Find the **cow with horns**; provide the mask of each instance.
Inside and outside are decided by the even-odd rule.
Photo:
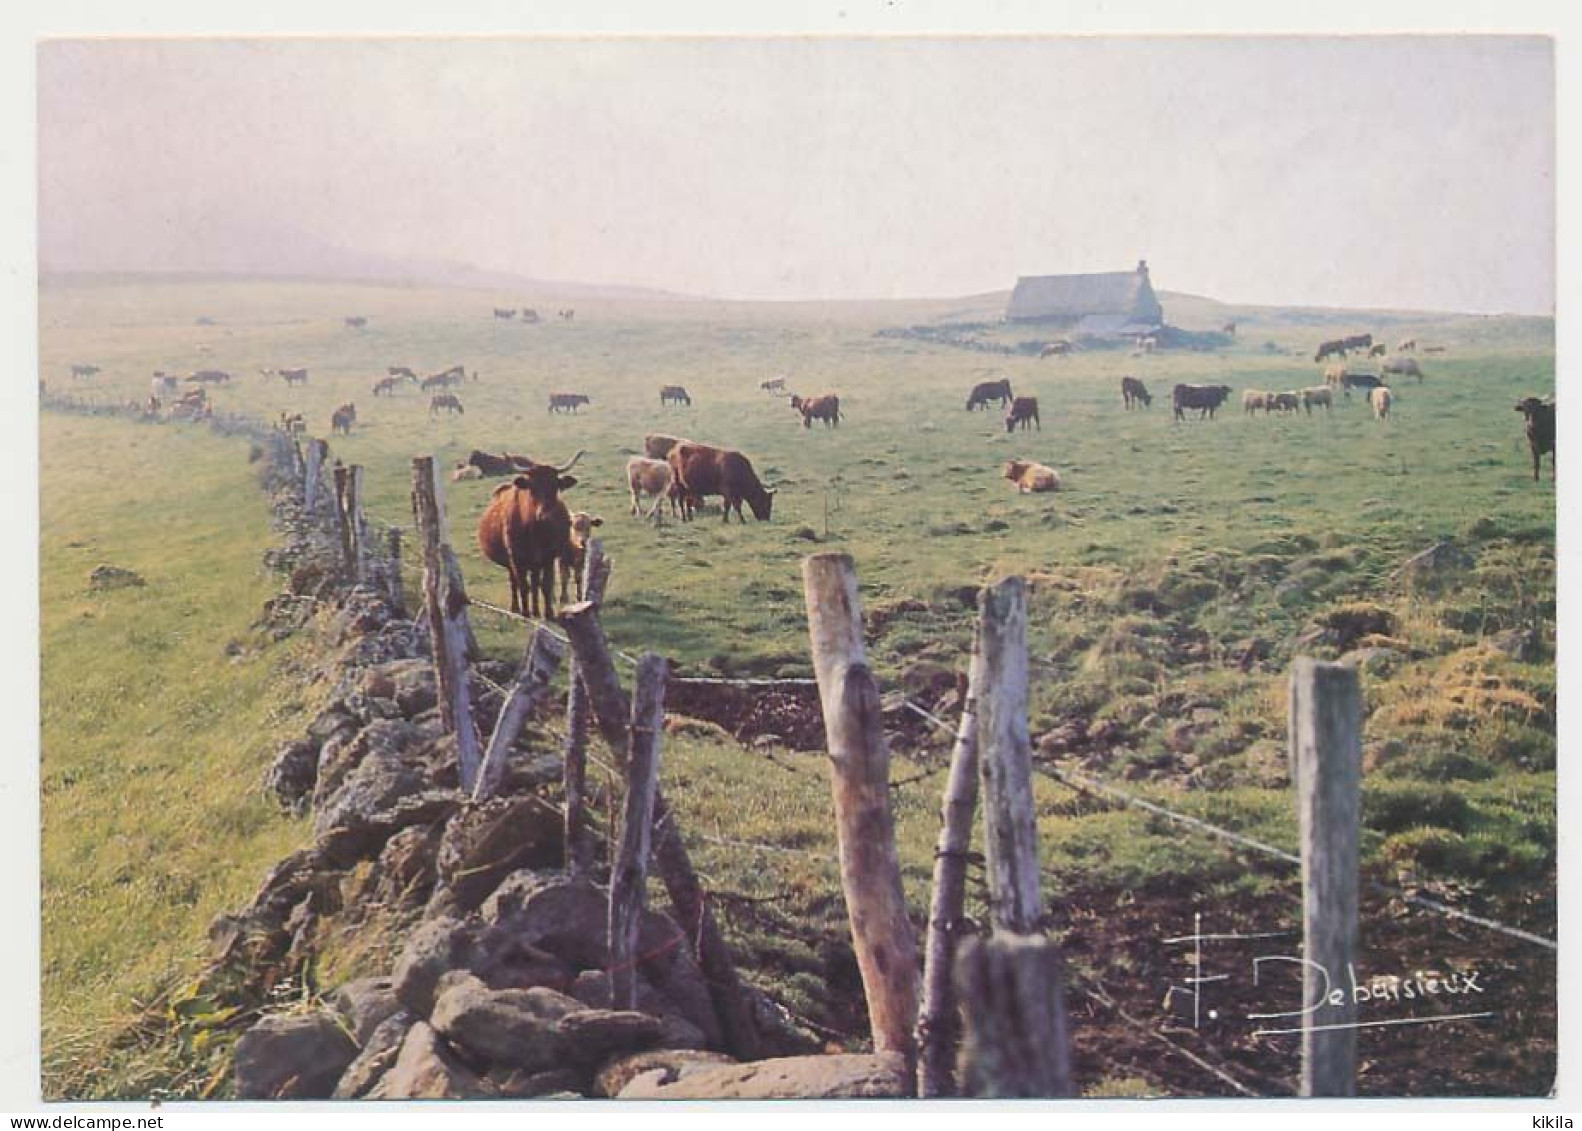
[[[529,616],[549,615],[554,595],[554,574],[557,564],[566,569],[572,558],[572,519],[560,493],[574,487],[578,481],[567,473],[585,453],[578,451],[567,463],[560,465],[537,464],[496,487],[476,529],[480,550],[489,561],[507,570],[511,591],[511,612]]]

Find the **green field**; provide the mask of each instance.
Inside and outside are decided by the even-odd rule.
[[[1164,296],[1167,318],[1193,330],[1239,320],[1239,343],[1225,351],[1133,357],[1122,349],[1042,361],[876,336],[877,331],[941,320],[986,321],[994,301],[899,304],[536,303],[541,312],[576,304],[575,322],[497,323],[490,307],[528,303],[484,292],[200,281],[146,285],[109,280],[47,285],[41,293],[41,374],[52,390],[110,402],[146,398],[152,370],[227,369],[239,379],[216,393],[217,408],[265,418],[300,410],[322,436],[335,405],[355,401],[359,424],[333,453],[365,468],[372,515],[408,526],[409,457],[430,452],[447,464],[475,447],[557,461],[584,449],[570,505],[599,514],[614,567],[605,624],[617,646],[666,652],[697,673],[808,674],[799,559],[832,548],[853,554],[875,631],[871,656],[887,687],[963,663],[976,586],[1013,571],[1034,580],[1032,734],[1064,733],[1043,756],[1289,849],[1295,843],[1284,775],[1284,671],[1294,653],[1381,648],[1366,670],[1366,859],[1375,872],[1547,934],[1554,930],[1554,485],[1532,482],[1515,399],[1555,387],[1551,320],[1247,309]],[[43,431],[45,1058],[68,1090],[84,1079],[73,1039],[91,1049],[128,1005],[191,966],[207,916],[237,898],[301,829],[270,814],[255,785],[271,742],[289,732],[296,690],[273,650],[233,665],[224,654],[273,587],[257,566],[269,529],[241,444],[191,430],[48,416]],[[826,950],[840,935],[838,888],[822,863],[829,827],[817,757],[748,753],[703,726],[666,748],[668,784],[713,884],[746,900],[727,922],[752,971],[835,1032],[851,1020]],[[1111,811],[1051,784],[1040,808],[1053,892],[1099,908],[1115,895],[1189,884],[1224,899],[1279,897],[1287,880],[1130,811]],[[778,493],[771,523],[647,525],[627,515],[623,463],[656,430],[741,448]],[[1314,418],[1244,418],[1238,392],[1318,383],[1317,340],[1363,330],[1447,347],[1422,359],[1427,380],[1400,386],[1392,420],[1374,422],[1358,398]],[[430,373],[456,362],[483,375],[460,390],[467,415],[433,422],[416,391],[376,401],[369,388],[394,363]],[[452,484],[448,519],[473,596],[504,605],[505,576],[478,557],[471,532],[492,484]],[[920,916],[940,776],[899,791],[902,836]],[[999,374],[1040,401],[1043,431],[1007,437],[998,415],[963,412],[968,387]],[[1168,388],[1177,381],[1226,383],[1238,390],[1217,421],[1172,423]],[[811,429],[757,383],[783,373],[793,391],[840,393],[845,422]],[[997,470],[1012,455],[1050,463],[1065,483],[1058,495],[1018,496]],[[1415,583],[1396,574],[1403,560],[1444,538],[1469,555],[1468,564]],[[147,589],[87,595],[86,572],[102,560],[143,572]],[[479,614],[479,637],[502,655],[520,651],[520,630]],[[1117,382],[1138,374],[1156,396],[1151,411],[1122,412]],[[577,416],[546,414],[547,393],[565,389],[593,397]],[[257,371],[307,365],[311,382],[292,391]],[[694,408],[660,409],[659,385],[685,384]],[[941,742],[902,744],[923,768],[938,766]],[[1038,333],[1002,327],[983,336],[1014,344]],[[101,365],[99,378],[73,383],[72,362]],[[1528,632],[1516,656],[1492,646]],[[1108,959],[1077,963],[1096,978]]]

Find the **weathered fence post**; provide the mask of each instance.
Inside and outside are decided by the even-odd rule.
[[[653,856],[678,923],[696,945],[698,960],[723,1031],[727,1051],[743,1061],[757,1059],[760,1043],[750,1004],[727,945],[709,908],[700,882],[662,791],[655,791]],[[619,759],[624,757],[627,741],[627,702],[610,658],[608,647],[593,604],[585,600],[562,609],[557,620],[566,631],[586,689],[592,719],[604,741]]]
[[[566,737],[563,752],[563,789],[565,804],[564,838],[567,870],[572,877],[585,875],[591,870],[593,861],[593,843],[586,817],[586,762],[590,725],[588,694],[582,679],[581,668],[573,656],[570,666],[566,708]],[[596,607],[601,603],[610,570],[610,563],[603,553],[601,540],[596,538],[589,541],[585,563],[584,599]]]
[[[1025,581],[1013,576],[983,590],[980,596],[979,642],[981,683],[978,696],[978,752],[984,814],[986,870],[994,931],[990,939],[965,945],[957,965],[957,983],[966,1023],[959,1073],[963,1094],[1006,1097],[1055,1097],[1073,1094],[1059,948],[1039,934],[1042,906],[1028,721],[1027,602]]]
[[[315,506],[320,485],[323,461],[327,453],[327,443],[321,439],[309,438],[304,467],[304,482],[303,501],[305,510],[310,516]]]
[[[335,516],[341,544],[343,564],[346,573],[355,583],[356,577],[356,556],[349,504],[349,469],[337,461],[333,468],[333,480],[335,496]]]
[[[1069,1036],[1063,1000],[1063,976],[1059,954],[1049,939],[998,930],[990,938],[965,940],[958,961],[957,976],[967,1023],[961,1058],[961,1092],[968,1096],[1010,1098],[1048,1098],[1074,1095],[1069,1063]]]
[[[883,732],[878,687],[865,661],[861,610],[853,561],[845,554],[817,554],[803,559],[804,589],[812,656],[823,709],[843,887],[856,957],[863,980],[875,1050],[913,1055],[918,1002],[916,942],[906,909],[890,807],[888,773],[889,753]]]
[[[946,1097],[955,1093],[953,1065],[960,1034],[959,1012],[954,987],[957,941],[963,925],[966,875],[978,790],[977,701],[983,681],[979,636],[975,632],[968,672],[968,681],[955,740],[941,812],[941,828],[935,852],[932,893],[925,952],[922,996],[916,1033],[918,1052],[918,1094],[920,1098]]]
[[[495,793],[504,774],[510,750],[531,711],[546,694],[550,683],[562,660],[563,644],[540,625],[533,632],[521,666],[503,704],[478,771],[472,794],[473,801],[486,800]]]
[[[348,471],[347,498],[347,515],[353,553],[350,564],[354,580],[360,584],[367,581],[368,541],[368,526],[363,504],[364,468],[360,465],[351,465]]]
[[[387,551],[388,563],[387,590],[392,606],[398,611],[404,611],[404,593],[401,573],[402,563],[402,531],[396,527],[391,527],[387,532]]]
[[[641,658],[636,672],[626,768],[626,793],[617,853],[611,867],[608,922],[608,954],[613,1010],[630,1010],[636,1007],[636,964],[637,942],[644,905],[657,785],[657,765],[667,664],[661,656],[646,652]]]
[[[468,686],[468,642],[471,636],[466,613],[467,598],[460,570],[445,537],[442,486],[433,456],[421,456],[412,458],[413,506],[416,525],[423,541],[425,601],[444,724],[456,741],[460,787],[469,793],[475,785],[479,761],[478,741],[474,726]]]
[[[1297,789],[1302,864],[1304,943],[1303,1006],[1316,1006],[1303,1014],[1301,1096],[1350,1096],[1355,1094],[1356,1030],[1347,1027],[1355,1022],[1356,1007],[1350,992],[1331,995],[1332,988],[1346,985],[1357,947],[1361,733],[1361,695],[1356,669],[1300,657],[1294,661],[1290,677],[1288,733]]]
[[[1027,612],[1025,582],[1013,576],[981,591],[979,628],[983,682],[978,701],[978,754],[983,795],[986,868],[993,924],[998,928],[1026,934],[1037,930],[1041,912],[1037,835],[1032,792],[1031,743],[1027,718],[1028,674],[1026,642]]]

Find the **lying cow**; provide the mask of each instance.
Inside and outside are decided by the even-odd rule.
[[[504,453],[497,455],[474,449],[465,460],[460,462],[457,467],[470,466],[478,470],[480,476],[501,477],[519,474],[534,467],[536,462],[528,457]]]
[[[966,402],[966,410],[986,409],[991,401],[998,400],[1003,409],[1014,399],[1009,378],[1003,378],[998,380],[981,382],[974,385]]]
[[[1015,484],[1021,494],[1059,491],[1061,483],[1058,473],[1053,469],[1036,462],[1012,459],[1007,461],[1002,470],[1003,477]]]
[[[1196,409],[1199,413],[1199,418],[1213,418],[1217,409],[1225,402],[1232,390],[1226,385],[1177,384],[1172,391],[1173,414],[1176,421],[1184,420],[1186,411]]]
[[[1551,455],[1551,467],[1552,479],[1556,474],[1557,451],[1555,422],[1555,405],[1553,400],[1545,401],[1529,396],[1515,405],[1515,411],[1523,414],[1526,419],[1526,432],[1532,459],[1534,482],[1538,480],[1542,455]]]
[[[1037,398],[1032,397],[1018,396],[1014,400],[1010,411],[1005,419],[1006,430],[1009,435],[1018,426],[1024,431],[1030,422],[1041,432]]]

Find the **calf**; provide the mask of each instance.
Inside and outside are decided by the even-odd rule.
[[[1130,410],[1135,402],[1147,407],[1151,407],[1151,396],[1141,380],[1133,376],[1123,376],[1121,380],[1121,388],[1125,409]]]
[[[1016,484],[1020,494],[1032,493],[1053,492],[1060,490],[1060,479],[1058,473],[1053,469],[1036,462],[1012,459],[1007,461],[1002,470],[1003,477]]]
[[[1538,480],[1542,455],[1550,454],[1552,479],[1556,476],[1557,451],[1555,421],[1555,405],[1553,401],[1545,401],[1529,396],[1515,405],[1515,411],[1523,414],[1526,419],[1526,432],[1532,459],[1534,482]]]
[[[356,418],[355,406],[351,402],[340,406],[333,412],[331,421],[332,433],[338,432],[349,435]]]
[[[671,503],[672,516],[678,515],[679,502],[676,496],[674,473],[669,463],[663,459],[633,456],[629,459],[626,466],[627,482],[631,499],[630,513],[635,516],[642,512],[641,503],[643,496],[651,496],[655,501],[644,517],[654,518],[660,505],[668,497]]]
[[[1005,419],[1006,430],[1008,434],[1019,426],[1024,430],[1028,427],[1029,422],[1041,431],[1037,399],[1033,397],[1018,396],[1013,401],[1010,411]]]
[[[592,536],[592,529],[603,524],[603,518],[579,511],[572,512],[567,556],[562,560],[560,597],[562,604],[568,603],[568,575],[575,583],[576,600],[582,600],[584,592],[584,574],[586,563],[588,543]]]
[[[1386,386],[1381,385],[1370,390],[1369,395],[1369,400],[1375,419],[1382,421],[1389,416],[1393,399],[1390,389]]]

